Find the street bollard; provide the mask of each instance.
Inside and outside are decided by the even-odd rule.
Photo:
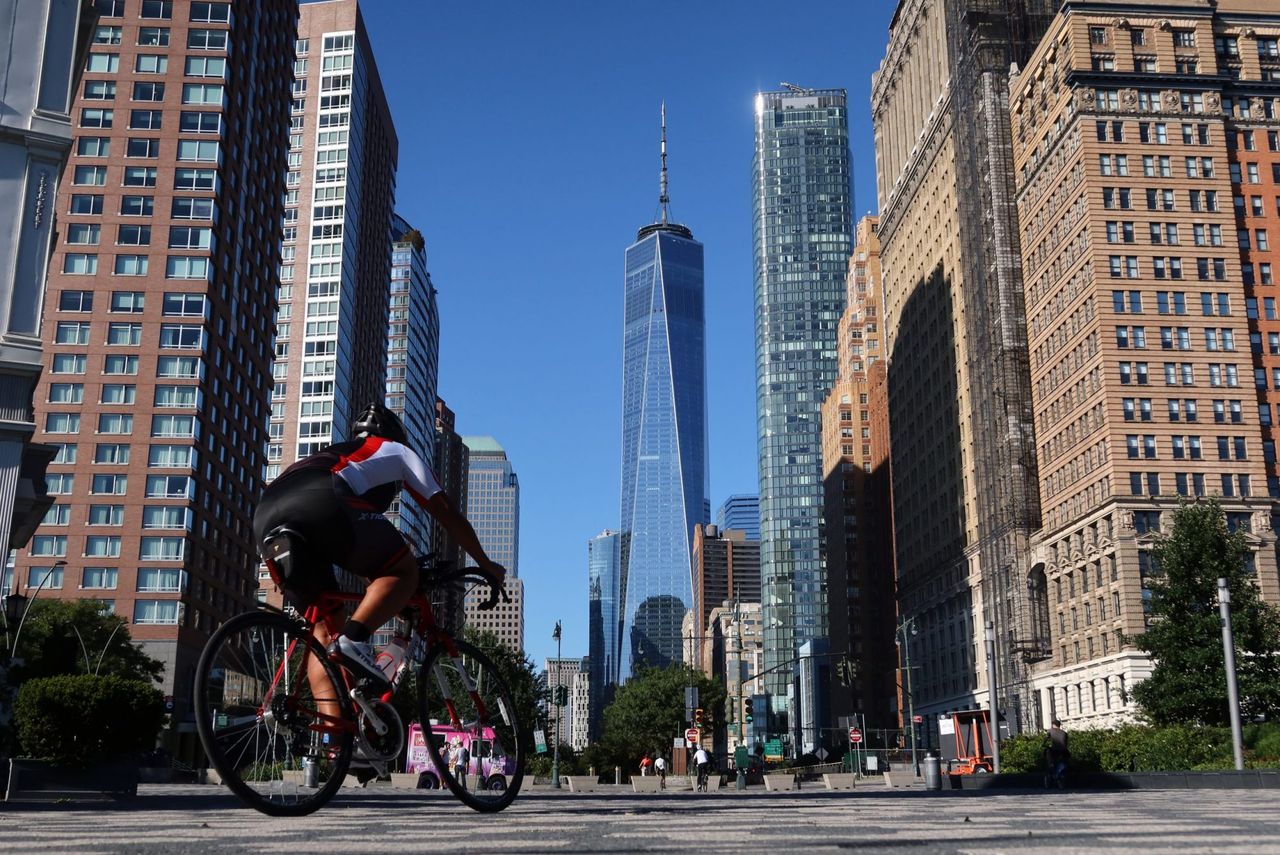
[[[935,756],[929,755],[924,758],[921,765],[923,770],[925,789],[929,790],[937,791],[942,789],[940,762],[939,758]]]
[[[736,789],[741,790],[745,790],[747,786],[746,770],[740,767],[738,767],[736,771]]]
[[[595,766],[589,766],[589,776],[592,781],[597,781],[598,777]]]
[[[615,766],[615,785],[621,785],[621,777],[620,766]]]

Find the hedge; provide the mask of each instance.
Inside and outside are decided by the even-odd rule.
[[[49,760],[63,766],[85,766],[117,757],[131,757],[153,749],[165,716],[162,693],[149,683],[117,677],[84,674],[59,676],[29,680],[19,690],[15,708],[15,722],[23,755],[36,759]]]
[[[1235,768],[1230,729],[1187,725],[1161,727],[1126,725],[1116,729],[1070,731],[1071,770],[1079,772],[1129,772],[1203,770],[1229,770]],[[1044,770],[1048,738],[1045,733],[1020,735],[1001,742],[1001,766],[1003,772],[1027,772]],[[1280,768],[1280,723],[1250,725],[1244,729],[1245,759],[1248,768]]]

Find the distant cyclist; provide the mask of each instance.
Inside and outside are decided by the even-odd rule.
[[[296,563],[297,572],[288,579],[288,587],[303,607],[336,584],[331,563],[370,580],[363,598],[336,638],[330,639],[321,622],[316,628],[316,638],[356,676],[370,680],[381,691],[389,687],[389,681],[376,664],[369,642],[371,634],[402,610],[418,587],[418,564],[403,535],[384,515],[403,487],[421,507],[431,514],[478,564],[477,572],[497,588],[503,587],[506,570],[488,557],[471,525],[441,487],[430,469],[408,445],[404,427],[394,412],[379,403],[372,403],[352,422],[349,441],[335,443],[291,465],[265,489],[254,516],[252,533],[260,548],[269,533],[283,525],[305,537],[308,552],[318,560]]]

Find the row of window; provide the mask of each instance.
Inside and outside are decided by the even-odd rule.
[[[1217,481],[1214,487],[1223,497],[1252,497],[1250,475],[1242,474],[1221,473],[1216,476],[1199,473],[1174,473],[1173,477],[1175,494],[1182,497],[1190,496],[1203,497],[1207,495],[1207,484],[1211,481]],[[1131,472],[1130,477],[1130,495],[1156,497],[1164,495],[1161,491],[1161,472]],[[1168,479],[1168,473],[1164,473],[1164,477]]]
[[[1195,422],[1199,419],[1198,400],[1172,398],[1167,400],[1168,420],[1172,422],[1182,421]],[[1242,401],[1238,400],[1215,399],[1211,403],[1215,423],[1243,423]],[[1122,398],[1123,417],[1125,421],[1152,421],[1152,398]]]
[[[173,14],[173,0],[95,0],[95,6],[100,16],[104,18],[125,17],[128,6],[138,2],[139,17],[143,19],[172,20]],[[231,20],[231,4],[224,2],[190,2],[188,21],[192,22],[229,24]]]
[[[170,216],[174,219],[213,220],[216,201],[210,198],[177,196],[172,199]],[[127,195],[120,197],[119,214],[123,216],[154,216],[154,197],[147,195]],[[100,215],[104,212],[104,196],[100,194],[72,194],[70,202],[70,213],[77,216]],[[68,231],[70,236],[70,229],[80,224],[72,224]]]
[[[149,468],[174,468],[195,469],[195,451],[190,445],[149,445],[147,459]],[[127,465],[131,460],[131,448],[130,444],[112,443],[95,443],[93,463],[107,465]],[[78,445],[74,443],[55,443],[57,451],[52,463],[59,464],[74,464],[78,462]]]
[[[208,257],[197,257],[168,256],[166,260],[166,279],[195,279],[208,281],[210,270]],[[67,253],[63,258],[62,274],[96,276],[99,272],[98,253]],[[147,256],[131,255],[116,255],[113,260],[112,273],[121,276],[143,276],[149,274],[149,260]],[[205,243],[207,236],[198,233],[211,231],[207,229],[195,229],[183,234],[176,235],[171,232],[170,241],[187,240],[186,244],[171,244],[171,248],[194,249],[211,249],[211,242]]]
[[[163,316],[182,317],[205,317],[207,309],[206,297],[202,294],[167,292],[161,296],[161,308]],[[89,313],[94,311],[95,291],[64,289],[59,292],[58,311]],[[112,291],[109,300],[109,312],[139,314],[145,311],[147,292],[129,291]]]
[[[225,88],[223,84],[183,83],[180,103],[184,105],[200,105],[225,106]],[[116,80],[85,80],[82,99],[89,101],[112,101],[117,98],[118,88]],[[166,91],[166,82],[142,82],[132,83],[130,100],[136,102],[160,102],[164,100]]]
[[[1131,459],[1158,459],[1159,444],[1157,435],[1140,435],[1128,434],[1126,438],[1127,457]],[[1202,459],[1202,437],[1195,435],[1168,437],[1172,459]],[[1246,438],[1241,436],[1232,437],[1220,436],[1216,438],[1218,460],[1248,460]],[[1270,446],[1270,459],[1274,461],[1274,442]]]
[[[207,134],[220,134],[222,130],[222,113],[214,111],[181,111],[179,115],[179,130],[184,133]],[[129,113],[128,130],[159,130],[163,128],[164,110],[132,109]],[[110,129],[114,127],[115,110],[110,108],[83,108],[80,115],[80,128]],[[108,150],[104,149],[99,153],[90,146],[102,143],[77,143],[77,154],[84,156],[107,156]],[[106,143],[104,138],[84,138],[89,139],[99,139]]]
[[[191,509],[185,506],[170,505],[143,507],[143,529],[163,529],[190,530]],[[91,526],[107,526],[120,527],[124,525],[125,505],[105,505],[95,504],[89,506],[87,524]],[[59,504],[51,507],[42,521],[42,526],[65,527],[70,525],[71,505]],[[173,496],[157,492],[155,498],[172,498]]]
[[[187,48],[193,50],[203,50],[226,51],[229,30],[192,28],[187,31]],[[169,27],[143,26],[138,28],[135,42],[138,46],[149,47],[168,47],[171,43],[171,31]],[[123,27],[109,24],[96,27],[93,41],[94,45],[114,46],[123,45]]]
[[[142,536],[140,540],[138,560],[181,561],[185,553],[185,536]],[[66,557],[68,536],[64,535],[34,535],[31,540],[30,555],[37,558]],[[104,536],[89,536],[85,538],[85,557],[120,557],[121,536]]]
[[[164,568],[142,567],[137,569],[136,591],[147,593],[181,593],[187,591],[188,579],[187,572],[179,568]],[[117,590],[119,571],[117,567],[85,567],[82,571],[79,588],[89,590]],[[33,590],[38,587],[55,590],[63,588],[65,578],[64,566],[48,567],[31,566],[28,571],[28,586]],[[161,510],[183,510],[179,508],[165,508]]]
[[[155,386],[153,404],[157,408],[184,409],[193,409],[197,407],[201,396],[198,387],[162,384]],[[82,404],[84,399],[84,386],[80,383],[51,383],[48,390],[48,404]],[[108,404],[115,403],[135,404],[136,400],[136,387],[132,385],[109,384],[102,386],[100,403]],[[74,462],[74,446],[72,446],[70,460],[63,462]]]
[[[181,139],[177,141],[176,156],[177,162],[201,162],[218,163],[220,159],[218,140],[187,140]],[[137,159],[159,159],[161,155],[160,139],[156,138],[137,138],[131,137],[126,140],[125,157]],[[78,137],[76,145],[76,154],[83,158],[98,157],[106,158],[110,156],[112,139],[105,137]],[[220,113],[196,113],[191,116],[209,116],[208,124],[215,129],[220,127]],[[193,124],[198,125],[206,121],[193,119]],[[86,171],[84,175],[89,176],[97,173]],[[91,183],[88,181],[76,181],[73,183]],[[94,168],[86,164],[86,170]]]
[[[1232,351],[1236,350],[1234,332],[1231,328],[1203,328],[1204,346],[1207,351]],[[1140,326],[1116,326],[1115,331],[1117,347],[1121,349],[1145,349],[1147,345],[1146,327]],[[1162,349],[1191,350],[1191,330],[1187,327],[1160,327],[1160,345]],[[1274,313],[1274,300],[1272,309]]]
[[[151,417],[150,436],[156,438],[197,438],[199,434],[199,423],[195,415],[156,414]],[[130,413],[101,413],[97,415],[96,433],[102,435],[132,435],[134,426],[134,415]],[[80,413],[52,412],[45,415],[45,432],[49,434],[80,434],[82,417]]]
[[[1196,386],[1196,365],[1189,363],[1163,363],[1165,384],[1169,386]],[[1205,366],[1198,366],[1203,369],[1207,368],[1209,385],[1213,387],[1225,387],[1234,388],[1239,386],[1239,376],[1238,367],[1233,364],[1212,364]],[[1149,385],[1149,364],[1145,362],[1120,362],[1119,367],[1119,381],[1121,385]]]
[[[190,77],[208,77],[225,78],[227,59],[223,57],[187,56],[184,63],[184,75]],[[134,72],[141,74],[167,74],[169,56],[161,54],[137,54],[134,63]],[[118,73],[120,55],[116,53],[91,53],[87,57],[85,71],[89,73]],[[217,31],[225,37],[225,31]]]
[[[1144,310],[1144,292],[1137,290],[1113,290],[1111,294],[1112,298],[1112,311],[1118,314],[1141,314]],[[1202,316],[1230,316],[1232,312],[1229,292],[1204,292],[1199,294],[1201,311]],[[1156,307],[1159,314],[1187,315],[1187,293],[1182,291],[1158,291],[1156,295]],[[1254,311],[1249,317],[1256,318],[1256,301],[1250,303]],[[1150,299],[1150,294],[1145,294],[1146,299]],[[1271,305],[1274,309],[1274,300]]]

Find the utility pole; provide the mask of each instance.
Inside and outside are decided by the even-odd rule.
[[[995,658],[995,640],[994,621],[988,620],[985,625],[985,644],[989,693],[991,749],[994,773],[998,774],[1001,769],[999,742],[1000,738],[997,693],[997,674]]]
[[[911,635],[917,634],[914,618],[910,618],[899,624],[898,629],[902,637],[904,660],[906,675],[906,690],[908,705],[908,721],[907,725],[910,729],[914,772],[915,777],[920,777],[920,768],[914,711],[914,702],[912,686],[912,672],[909,653],[909,642],[908,629]]]
[[[1225,578],[1218,578],[1218,596],[1220,608],[1226,676],[1235,768],[1241,772],[1244,768],[1242,729],[1235,660],[1233,634],[1230,611],[1230,593]]]
[[[552,784],[554,788],[560,788],[559,765],[559,750],[561,738],[561,724],[564,708],[560,705],[559,680],[561,665],[561,640],[562,634],[561,623],[558,619],[553,634],[553,638],[557,643],[557,655],[554,680],[555,686],[553,693],[553,703],[556,707],[556,732],[553,759],[553,767]]]

